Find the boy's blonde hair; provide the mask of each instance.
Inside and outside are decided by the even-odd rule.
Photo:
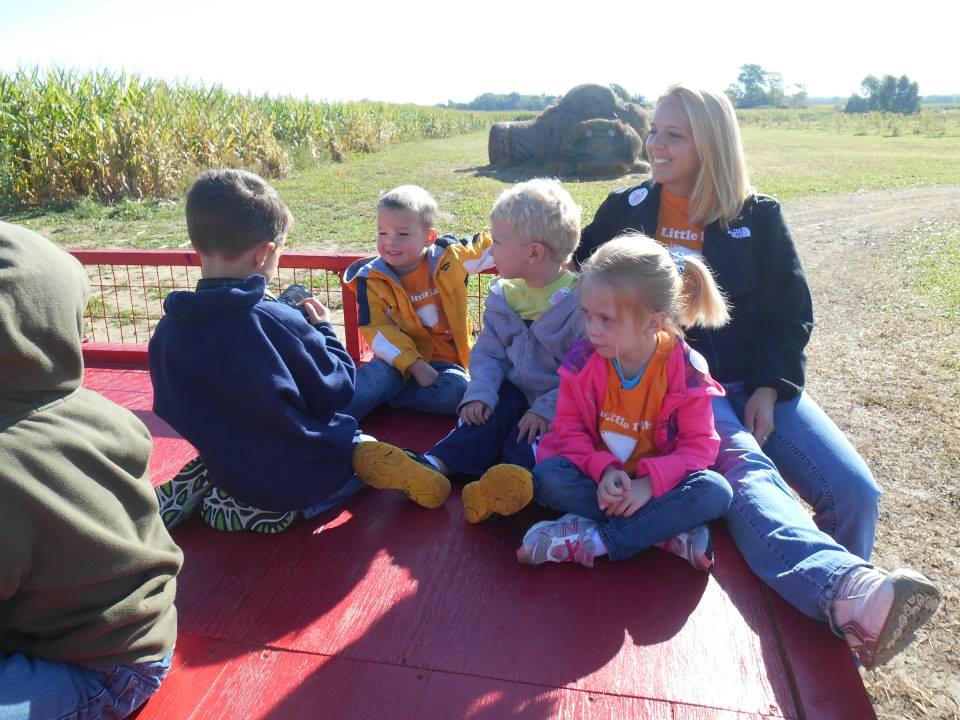
[[[658,102],[668,97],[674,97],[681,102],[689,120],[700,161],[700,169],[690,199],[690,222],[705,226],[717,220],[725,227],[740,214],[743,204],[754,191],[750,184],[736,114],[730,100],[725,94],[694,88],[684,84],[671,85]]]
[[[378,209],[396,210],[416,213],[424,230],[428,230],[434,227],[438,210],[437,204],[433,197],[422,187],[415,185],[403,185],[389,191],[380,198],[378,205]]]
[[[578,246],[580,235],[581,209],[566,190],[555,179],[537,178],[511,186],[500,194],[491,211],[491,222],[501,221],[507,224],[516,235],[528,241],[541,243],[548,248],[552,259],[559,262],[566,262]]]
[[[708,328],[722,327],[730,320],[727,303],[705,263],[695,255],[678,255],[647,236],[637,233],[625,233],[598,247],[582,267],[583,282],[599,282],[611,289],[618,310],[636,318],[641,308],[666,313],[670,330],[678,335],[682,335],[682,328],[696,326]]]

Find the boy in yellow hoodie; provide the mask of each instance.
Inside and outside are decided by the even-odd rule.
[[[417,185],[402,185],[385,194],[378,203],[377,257],[361,260],[349,267],[343,280],[357,292],[359,330],[375,357],[357,370],[354,400],[342,412],[359,420],[381,403],[438,414],[455,415],[468,383],[468,365],[473,336],[467,305],[467,277],[495,265],[490,250],[492,239],[486,231],[464,241],[450,235],[440,237],[435,227],[437,204],[427,191]]]

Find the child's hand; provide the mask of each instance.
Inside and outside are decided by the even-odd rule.
[[[628,474],[622,470],[610,465],[605,470],[598,485],[597,495],[599,508],[610,515],[608,508],[612,508],[621,501],[631,486],[632,482]]]
[[[309,323],[315,325],[324,322],[330,322],[331,317],[329,309],[325,306],[315,297],[310,297],[301,301],[298,306],[306,312]]]
[[[422,359],[418,359],[407,368],[407,372],[412,376],[420,387],[429,387],[436,381],[439,376],[439,372]]]
[[[460,409],[459,416],[461,421],[466,425],[479,426],[485,424],[490,417],[492,409],[481,401],[472,401],[467,403]]]
[[[640,478],[633,479],[630,486],[619,501],[604,511],[609,516],[614,515],[618,516],[629,517],[646,504],[652,497],[652,484],[649,476],[644,476]]]
[[[538,414],[528,410],[523,416],[518,423],[518,442],[526,436],[526,441],[531,444],[540,436],[546,433],[549,428],[549,421]]]

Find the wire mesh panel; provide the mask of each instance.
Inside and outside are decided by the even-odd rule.
[[[117,343],[146,343],[163,313],[162,303],[167,294],[176,290],[194,289],[199,276],[199,268],[175,266],[148,266],[110,263],[87,266],[93,291],[86,307],[84,332],[86,339],[94,342]]]
[[[70,250],[72,254],[86,267],[92,290],[84,316],[84,342],[109,345],[142,346],[148,342],[163,312],[163,301],[169,293],[179,290],[193,290],[200,277],[199,257],[193,252],[153,250]],[[355,294],[342,284],[342,276],[347,267],[364,255],[325,253],[291,252],[283,254],[277,276],[270,282],[269,291],[276,295],[291,284],[300,284],[310,289],[331,312],[331,321],[338,336],[356,361],[369,353],[357,330],[357,309]],[[468,311],[474,322],[474,332],[479,332],[490,275],[469,278]]]

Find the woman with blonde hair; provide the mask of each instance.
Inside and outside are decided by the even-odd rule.
[[[723,385],[727,396],[713,399],[715,423],[722,442],[714,469],[726,477],[734,492],[726,523],[736,544],[754,572],[792,604],[810,617],[828,622],[834,631],[845,637],[866,668],[882,664],[906,646],[937,607],[940,591],[922,575],[906,568],[889,573],[870,565],[880,492],[866,464],[837,427],[804,390],[805,347],[813,327],[812,301],[799,256],[776,199],[756,193],[750,185],[735,112],[726,95],[675,84],[657,101],[646,145],[653,177],[640,185],[611,192],[583,233],[575,259],[583,263],[597,247],[628,229],[639,230],[676,251],[705,258],[730,304],[732,321],[721,328],[690,328],[687,341],[706,358],[712,375]],[[795,499],[783,478],[815,509],[813,520]]]

